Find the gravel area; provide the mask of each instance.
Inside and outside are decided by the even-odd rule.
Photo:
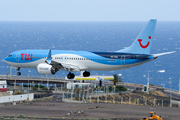
[[[152,112],[157,112],[157,114],[162,116],[163,120],[178,120],[180,117],[180,108],[159,107],[144,106],[132,105],[125,105],[109,103],[67,103],[51,101],[40,101],[42,102],[23,103],[15,105],[10,105],[0,106],[0,116],[11,115],[16,115],[14,116],[21,115],[31,116],[46,117],[60,117],[60,118],[64,117],[70,119],[75,118],[79,118],[86,119],[84,118],[95,119],[101,119],[106,118],[113,119],[134,120],[139,120],[145,117],[148,117],[149,112],[154,111]]]

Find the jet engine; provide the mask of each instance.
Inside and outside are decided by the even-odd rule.
[[[36,69],[39,74],[53,75],[54,74],[58,71],[56,71],[56,68],[55,68],[51,65],[44,63],[42,63],[38,65]]]

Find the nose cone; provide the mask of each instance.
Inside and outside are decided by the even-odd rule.
[[[6,56],[3,60],[3,63],[4,61],[7,65],[7,58]]]

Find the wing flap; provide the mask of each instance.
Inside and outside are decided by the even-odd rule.
[[[71,64],[60,63],[62,66],[64,70],[69,71],[80,71],[79,67],[76,66]]]

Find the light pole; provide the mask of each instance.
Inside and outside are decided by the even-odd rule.
[[[28,70],[28,101],[29,99],[29,73],[32,71]]]
[[[179,95],[180,93],[180,78],[179,80]]]
[[[179,79],[179,95],[180,93],[180,77]]]
[[[10,65],[10,77],[12,74],[12,67]]]
[[[80,94],[82,90],[80,90],[79,93],[79,103],[80,101],[80,97],[81,95]]]
[[[47,84],[47,88],[49,92],[49,79],[48,79],[46,74]]]
[[[39,82],[38,85],[38,90],[40,90],[39,87]]]
[[[31,82],[30,84],[30,91],[31,89]]]
[[[169,78],[170,80],[170,107],[172,107],[171,102],[171,78]]]
[[[147,86],[147,92],[149,95],[149,71],[148,73],[148,77],[147,81],[148,79]]]
[[[33,80],[32,83],[32,89],[33,91],[34,82]]]

